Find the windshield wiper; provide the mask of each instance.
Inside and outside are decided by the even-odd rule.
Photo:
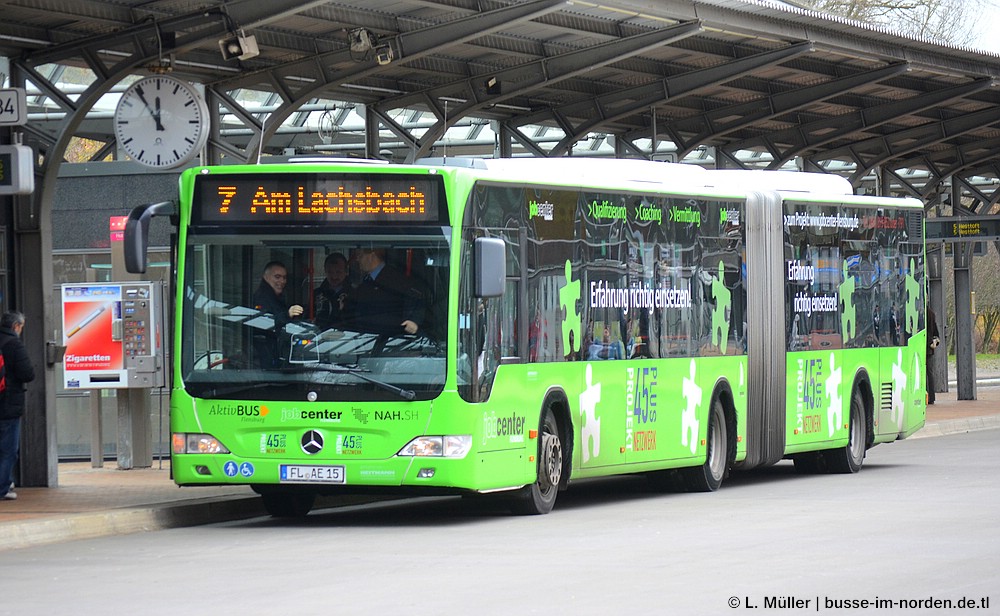
[[[396,394],[406,400],[411,401],[415,399],[415,391],[399,387],[375,378],[369,375],[366,370],[357,367],[334,364],[304,364],[300,369],[289,370],[294,372],[313,371],[327,372],[337,374],[348,374],[356,376],[385,390]]]
[[[264,381],[250,384],[244,384],[218,389],[214,388],[205,392],[214,398],[226,398],[233,394],[238,392],[249,391],[273,386],[288,385],[288,381]]]

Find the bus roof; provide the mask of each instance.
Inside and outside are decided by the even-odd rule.
[[[772,190],[780,192],[797,192],[854,195],[853,185],[845,178],[833,174],[774,170],[714,170],[709,172],[706,185],[715,187],[730,186],[736,183],[745,190]]]
[[[707,193],[732,196],[745,195],[750,192],[778,192],[785,199],[815,201],[838,201],[881,206],[900,205],[901,199],[856,195],[850,182],[842,176],[825,173],[777,170],[709,170],[694,164],[661,162],[636,159],[623,159],[588,157],[539,158],[535,157],[501,158],[439,157],[416,160],[417,167],[465,169],[482,177],[529,183],[571,185],[583,187],[626,186],[641,190],[643,184],[653,184],[659,190]],[[295,158],[288,162],[318,165],[327,164],[365,166],[410,167],[414,165],[392,165],[383,160],[315,158]],[[906,207],[923,206],[917,199],[904,198]]]
[[[493,173],[508,174],[530,182],[536,178],[549,183],[557,176],[563,182],[585,185],[593,184],[596,178],[604,178],[622,182],[641,182],[662,183],[668,180],[680,180],[701,183],[702,174],[709,173],[698,165],[672,163],[632,159],[619,159],[584,157],[532,158],[517,158],[486,159],[478,158],[448,158],[420,159],[417,163],[435,166],[452,166],[483,170]]]

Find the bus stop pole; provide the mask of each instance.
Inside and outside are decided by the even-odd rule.
[[[91,464],[92,468],[103,468],[103,448],[101,406],[101,390],[97,389],[89,389],[89,395],[91,418]]]
[[[939,334],[942,341],[947,340],[944,299],[944,287],[942,277],[943,255],[943,243],[936,243],[927,252],[928,294],[928,305],[936,318]],[[933,355],[928,358],[928,371],[933,372],[935,392],[948,392],[947,351],[947,345],[942,343]],[[930,319],[930,312],[926,317]]]
[[[118,435],[117,440],[117,453],[118,469],[129,470],[133,468],[150,468],[152,464],[152,432],[150,416],[150,388],[121,388],[116,390],[117,407],[118,411],[117,420]],[[112,276],[116,282],[139,279],[138,275],[130,274],[125,270],[123,241],[113,237],[111,244]]]
[[[955,304],[956,315],[954,333],[955,341],[957,383],[957,400],[977,400],[975,382],[976,376],[975,353],[973,334],[974,325],[971,302],[971,263],[972,244],[968,242],[956,242],[954,246]]]
[[[967,240],[953,243],[955,291],[955,312],[956,316],[954,329],[957,379],[957,400],[977,400],[975,352],[973,336],[974,323],[972,309],[972,278],[971,265],[973,244]],[[959,183],[952,180],[952,203],[953,215],[957,214],[960,206],[961,190]]]

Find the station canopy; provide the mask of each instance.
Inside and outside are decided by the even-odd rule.
[[[722,167],[819,169],[847,176],[858,189],[918,196],[932,206],[958,186],[972,211],[988,214],[1000,195],[1000,92],[997,87],[1000,58],[992,53],[932,42],[766,0],[266,0],[21,0],[3,3],[0,43],[6,85],[28,89],[29,120],[24,136],[49,160],[62,160],[71,146],[86,138],[92,161],[122,158],[114,139],[111,115],[124,88],[141,76],[163,71],[203,85],[216,130],[206,152],[211,163],[251,161],[260,156],[317,155],[378,157],[406,163],[427,156],[608,156],[676,161]]]

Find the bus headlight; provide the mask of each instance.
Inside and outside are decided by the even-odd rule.
[[[174,433],[172,436],[172,449],[174,454],[192,454],[196,453],[207,454],[227,454],[231,452],[220,441],[210,434],[192,433]]]
[[[448,435],[446,436],[423,436],[413,439],[399,451],[398,455],[403,456],[464,458],[471,449],[471,435]]]

